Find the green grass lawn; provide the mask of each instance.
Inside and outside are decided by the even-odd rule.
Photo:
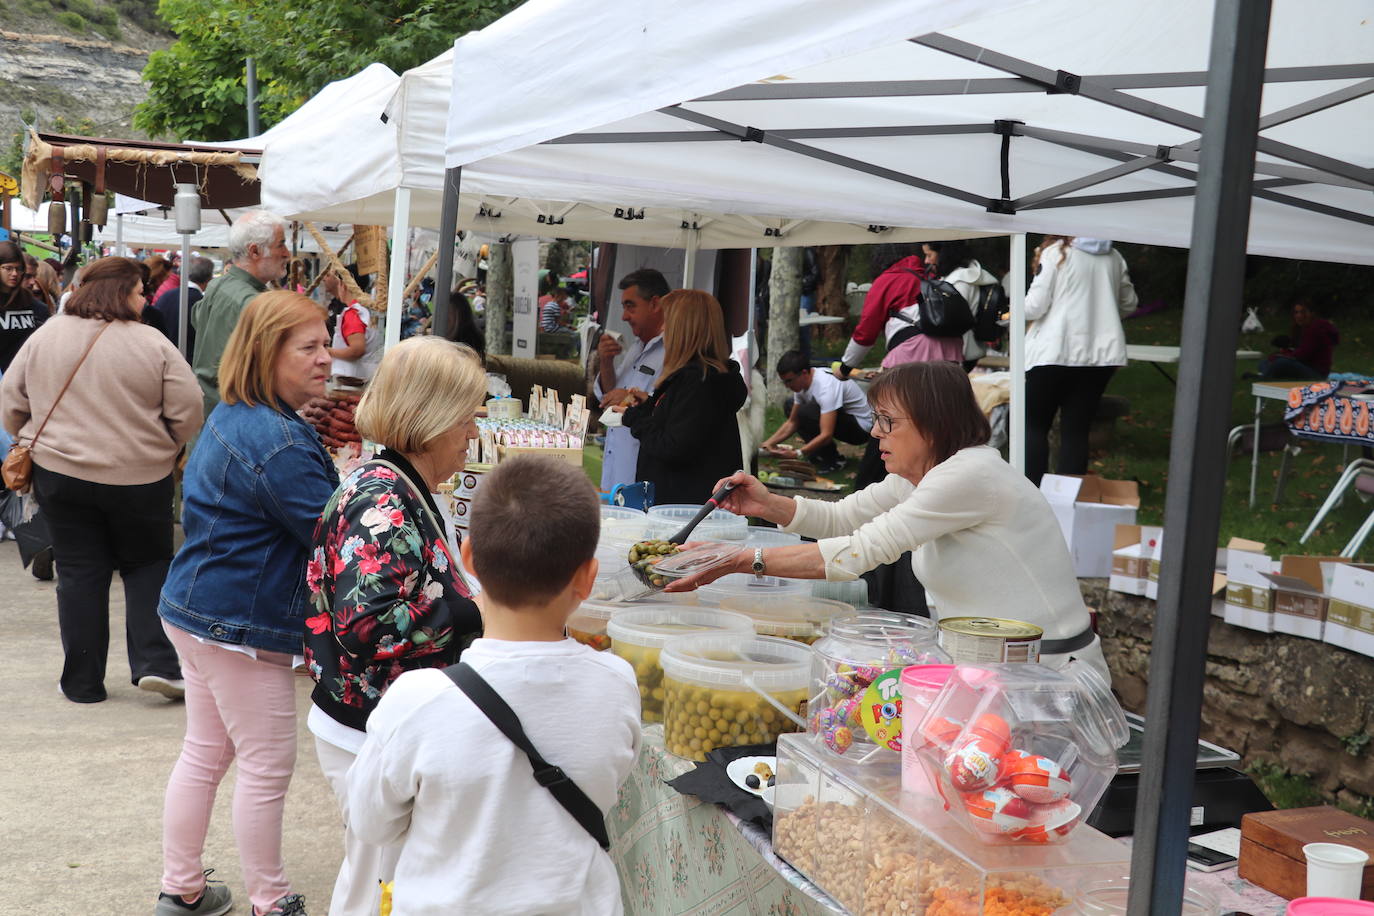
[[[1302,453],[1292,459],[1283,503],[1272,504],[1281,452],[1260,453],[1256,508],[1248,507],[1250,452],[1234,455],[1226,476],[1226,495],[1219,527],[1222,544],[1234,535],[1267,543],[1271,553],[1333,554],[1340,550],[1374,506],[1361,501],[1352,491],[1342,506],[1328,515],[1321,528],[1305,545],[1297,541],[1344,467],[1342,446],[1302,441]],[[1141,523],[1163,523],[1172,417],[1178,391],[1149,364],[1133,363],[1117,372],[1107,392],[1130,399],[1131,414],[1118,420],[1114,439],[1109,450],[1093,456],[1092,470],[1107,477],[1138,480],[1141,489]],[[1374,321],[1358,321],[1348,317],[1341,321],[1342,342],[1337,351],[1336,369],[1349,371],[1374,364]],[[1125,323],[1129,342],[1138,344],[1178,345],[1182,311],[1170,310]],[[1250,393],[1251,382],[1240,379],[1241,373],[1255,370],[1252,362],[1237,363],[1233,381],[1231,426],[1253,423],[1254,399]],[[1263,333],[1242,336],[1240,347],[1268,353],[1270,337],[1288,330],[1270,324]],[[1279,401],[1265,401],[1265,422],[1281,421],[1283,407]],[[1365,556],[1374,556],[1373,537],[1360,552]],[[1358,450],[1351,448],[1350,458],[1358,457]]]

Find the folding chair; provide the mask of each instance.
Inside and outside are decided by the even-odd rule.
[[[1353,484],[1363,492],[1374,493],[1374,476],[1370,476],[1366,483],[1362,478],[1374,471],[1374,460],[1358,458],[1349,463],[1300,539],[1299,543],[1305,543],[1314,533],[1325,516],[1340,503],[1347,489]],[[1368,531],[1362,528],[1362,532],[1354,543],[1362,542]],[[1353,556],[1344,552],[1341,556]],[[1366,526],[1372,525],[1368,520]]]

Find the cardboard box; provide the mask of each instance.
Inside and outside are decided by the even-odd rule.
[[[1273,587],[1273,631],[1286,633],[1321,640],[1328,606],[1327,582],[1323,574],[1323,565],[1346,562],[1344,558],[1285,555],[1281,558],[1279,572],[1266,574]]]
[[[1351,846],[1369,853],[1374,861],[1374,823],[1329,806],[1250,813],[1243,816],[1241,826],[1242,834],[1238,876],[1288,899],[1306,896],[1306,860],[1301,848],[1308,843],[1327,842]],[[1374,865],[1367,865],[1364,871],[1361,899],[1374,901]]]
[[[548,457],[581,468],[583,461],[583,453],[581,448],[558,448],[507,446],[498,446],[499,459],[502,460],[519,455],[530,455]]]
[[[1081,477],[1045,474],[1041,482],[1041,489],[1060,523],[1078,577],[1107,577],[1111,575],[1115,525],[1135,525],[1139,499],[1138,486],[1135,481],[1110,480],[1094,475]]]
[[[1234,625],[1264,632],[1273,632],[1273,590],[1268,575],[1274,571],[1274,563],[1264,552],[1265,546],[1261,543],[1233,537],[1227,547],[1227,575],[1225,621]]]
[[[1323,641],[1369,656],[1374,657],[1374,566],[1343,564],[1333,567]]]
[[[1154,557],[1163,536],[1161,527],[1118,524],[1114,530],[1114,548],[1112,552],[1112,564],[1109,577],[1109,589],[1133,595],[1146,595],[1150,561]]]

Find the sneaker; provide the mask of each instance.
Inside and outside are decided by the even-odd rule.
[[[197,916],[221,916],[229,911],[233,905],[231,892],[224,883],[210,880],[213,869],[205,870],[206,884],[201,894],[194,903],[187,903],[181,895],[159,893],[154,916],[186,916],[191,913]]]
[[[255,906],[252,911],[255,916],[307,916],[303,896],[298,893],[290,893],[277,900],[268,911],[259,911]],[[162,914],[156,914],[156,916],[162,916]]]
[[[181,679],[168,678],[157,675],[146,675],[138,679],[137,684],[139,689],[160,694],[169,699],[176,700],[185,698],[185,681]]]
[[[31,573],[37,579],[43,581],[51,581],[54,577],[54,556],[52,547],[47,547],[35,554],[31,563]]]

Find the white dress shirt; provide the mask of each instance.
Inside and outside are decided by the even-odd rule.
[[[633,345],[618,357],[615,372],[615,388],[635,388],[650,392],[657,383],[663,366],[664,350],[661,334],[646,342],[635,339]],[[639,443],[627,427],[613,427],[606,430],[601,486],[602,491],[609,492],[617,485],[637,482],[636,474]],[[599,375],[593,389],[598,400],[605,394]]]

